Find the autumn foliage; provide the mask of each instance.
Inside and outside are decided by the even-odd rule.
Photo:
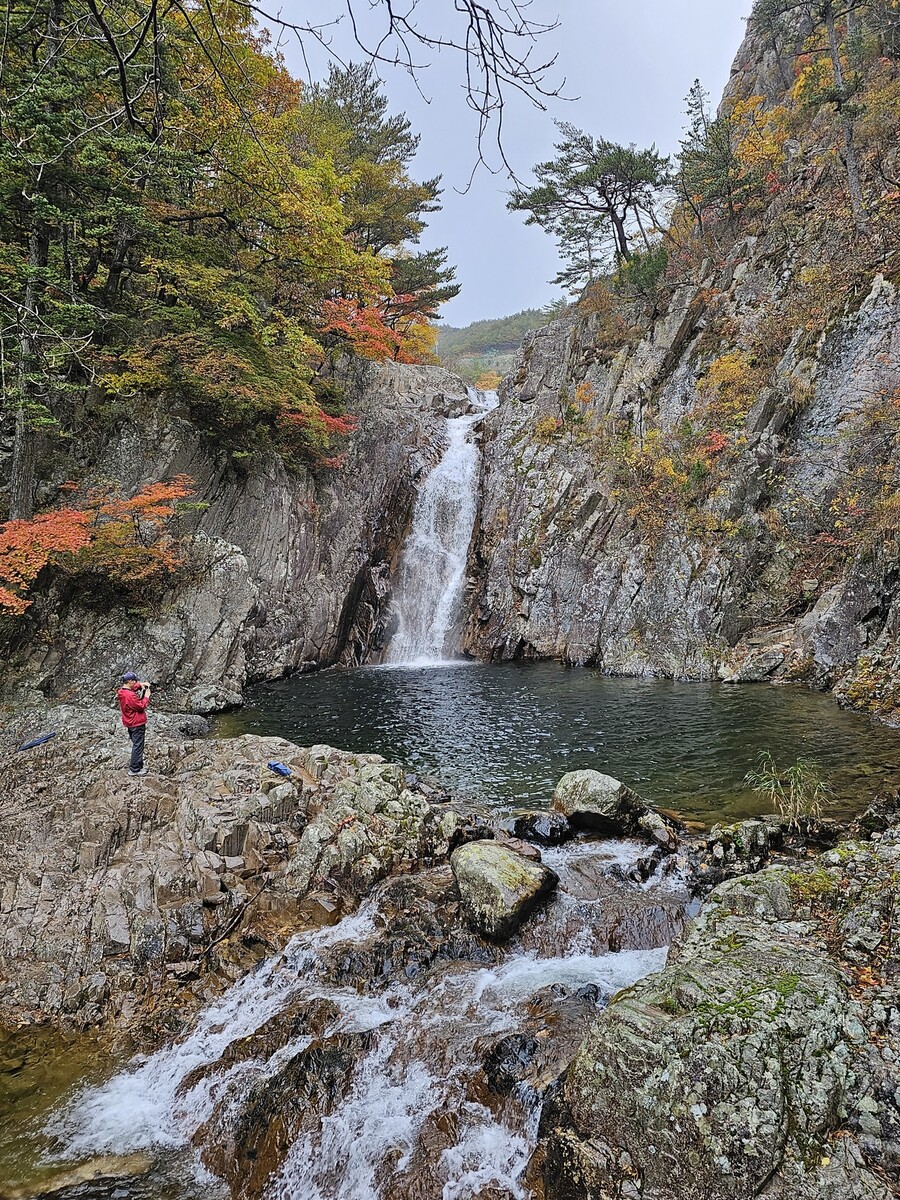
[[[31,603],[26,595],[44,569],[50,567],[60,575],[81,581],[106,582],[130,600],[149,594],[167,581],[184,562],[182,547],[170,528],[180,503],[192,495],[191,479],[181,474],[170,481],[147,485],[128,498],[116,489],[93,488],[88,491],[81,508],[69,507],[43,512],[32,519],[11,521],[0,527],[0,611],[15,616],[23,614]]]
[[[30,521],[19,520],[11,521],[0,527],[0,609],[15,615],[21,615],[30,604],[24,595],[53,556],[76,555],[90,540],[89,524],[90,518],[88,512],[67,508],[38,515]]]
[[[442,303],[458,292],[444,249],[415,251],[429,214],[439,209],[440,178],[418,181],[410,174],[418,140],[405,116],[392,114],[373,64],[333,66],[323,82],[295,79],[267,31],[254,22],[254,6],[225,0],[154,7],[152,23],[140,3],[61,5],[52,0],[19,0],[8,7],[2,67],[3,133],[0,144],[0,311],[17,333],[5,342],[0,407],[17,418],[15,515],[31,516],[37,443],[71,436],[72,399],[87,419],[107,420],[147,403],[182,412],[240,467],[256,454],[280,453],[292,467],[334,462],[346,425],[341,395],[320,385],[341,355],[431,362],[434,338],[430,323]],[[49,35],[62,22],[66,36]]]

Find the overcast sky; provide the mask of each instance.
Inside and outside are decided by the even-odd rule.
[[[555,80],[566,79],[565,94],[576,99],[552,101],[546,113],[517,98],[511,100],[504,118],[506,153],[518,175],[529,182],[531,165],[552,156],[555,117],[612,140],[644,146],[654,142],[665,154],[676,150],[683,126],[684,97],[698,76],[717,103],[742,36],[751,0],[534,0],[528,12],[536,20],[559,18],[560,28],[541,41],[541,57],[558,54]],[[509,179],[480,170],[470,190],[464,191],[476,156],[474,120],[464,103],[462,58],[447,51],[433,58],[419,79],[427,104],[403,71],[384,66],[380,70],[393,111],[406,111],[422,140],[413,171],[420,178],[443,175],[443,212],[431,215],[422,247],[447,245],[463,290],[441,311],[446,324],[459,325],[543,305],[562,293],[549,283],[559,268],[553,240],[536,227],[525,227],[522,215],[505,210]],[[312,12],[341,11],[335,0],[286,0],[281,12],[288,18]],[[422,23],[452,20],[453,0],[421,0]],[[333,33],[333,44],[344,58],[360,58],[344,21]],[[298,49],[289,42],[282,47],[294,72],[306,74]],[[312,72],[324,75],[327,59],[313,53],[308,56]],[[365,21],[370,0],[359,0],[357,7]]]

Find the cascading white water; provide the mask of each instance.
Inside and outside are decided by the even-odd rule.
[[[266,1185],[266,1200],[385,1200],[394,1195],[431,1195],[447,1200],[473,1200],[489,1188],[516,1200],[532,1196],[523,1178],[537,1138],[538,1097],[525,1086],[511,1095],[502,1110],[492,1109],[471,1094],[471,1080],[480,1068],[483,1042],[519,1029],[535,998],[552,990],[570,995],[588,985],[605,997],[664,965],[665,948],[608,952],[575,938],[561,956],[561,920],[577,901],[564,891],[568,871],[590,857],[602,872],[631,861],[642,847],[592,842],[548,852],[561,876],[561,889],[546,909],[547,949],[513,942],[499,963],[451,962],[416,981],[398,979],[385,988],[358,989],[328,982],[319,953],[333,947],[351,954],[385,923],[376,897],[357,913],[324,932],[297,936],[285,950],[235,985],[201,1014],[193,1031],[181,1041],[135,1063],[106,1083],[83,1091],[53,1121],[63,1157],[158,1148],[180,1154],[182,1172],[209,1117],[239,1113],[252,1084],[271,1077],[315,1039],[304,1031],[270,1053],[233,1061],[226,1049],[296,1003],[324,1000],[337,1010],[320,1038],[366,1032],[373,1039],[356,1064],[348,1093],[319,1122],[307,1123]],[[450,1112],[453,1138],[443,1149],[430,1150],[428,1123]],[[219,1195],[215,1182],[196,1160],[190,1194]],[[426,1185],[414,1172],[428,1171]]]
[[[470,389],[470,412],[446,421],[447,446],[441,459],[423,483],[415,505],[411,531],[403,549],[392,606],[395,629],[387,649],[386,662],[395,665],[435,665],[452,659],[459,651],[459,626],[468,552],[477,511],[477,495],[480,454],[473,438],[475,427],[498,402],[496,392]]]

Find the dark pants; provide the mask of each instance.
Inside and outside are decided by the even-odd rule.
[[[131,742],[130,770],[135,771],[140,771],[144,766],[143,757],[146,729],[146,725],[141,725],[129,729],[128,731]]]

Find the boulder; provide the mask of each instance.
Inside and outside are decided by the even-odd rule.
[[[594,1025],[569,1070],[564,1087],[564,1116],[547,1140],[547,1200],[577,1195],[641,1196],[643,1200],[681,1200],[698,1195],[711,1200],[743,1200],[751,1196],[804,1198],[825,1195],[887,1199],[892,1193],[867,1168],[851,1144],[835,1149],[833,1140],[851,1099],[866,1031],[840,969],[811,937],[812,927],[792,919],[794,875],[771,868],[759,875],[731,880],[716,889],[665,969],[617,996]]]
[[[509,848],[492,841],[468,842],[454,851],[451,857],[451,864],[461,898],[463,910],[471,926],[488,937],[501,940],[510,936],[534,908],[538,901],[556,886],[558,878],[554,872],[543,865],[531,862]]]
[[[585,769],[567,773],[558,781],[551,803],[551,812],[563,814],[574,828],[591,830],[607,836],[643,836],[654,842],[669,852],[677,847],[676,824],[645,803],[635,792],[613,777],[591,769]]]
[[[124,1155],[113,1154],[97,1156],[75,1166],[66,1166],[44,1178],[35,1191],[32,1185],[0,1190],[0,1200],[64,1200],[68,1197],[87,1196],[123,1196],[133,1194],[125,1185],[150,1173],[153,1166],[153,1159],[143,1152]]]
[[[782,833],[779,825],[773,822],[759,819],[748,819],[727,825],[719,824],[713,826],[703,844],[703,849],[697,869],[698,878],[709,884],[719,883],[731,877],[760,871],[768,862],[771,848],[780,844],[782,840]]]
[[[575,832],[567,818],[561,813],[550,811],[534,811],[520,814],[513,819],[510,825],[511,831],[515,837],[550,846],[562,844],[575,836]]]
[[[586,769],[567,773],[557,783],[551,803],[552,811],[562,813],[574,826],[612,835],[632,832],[638,818],[646,808],[639,796],[617,779],[597,771]]]

